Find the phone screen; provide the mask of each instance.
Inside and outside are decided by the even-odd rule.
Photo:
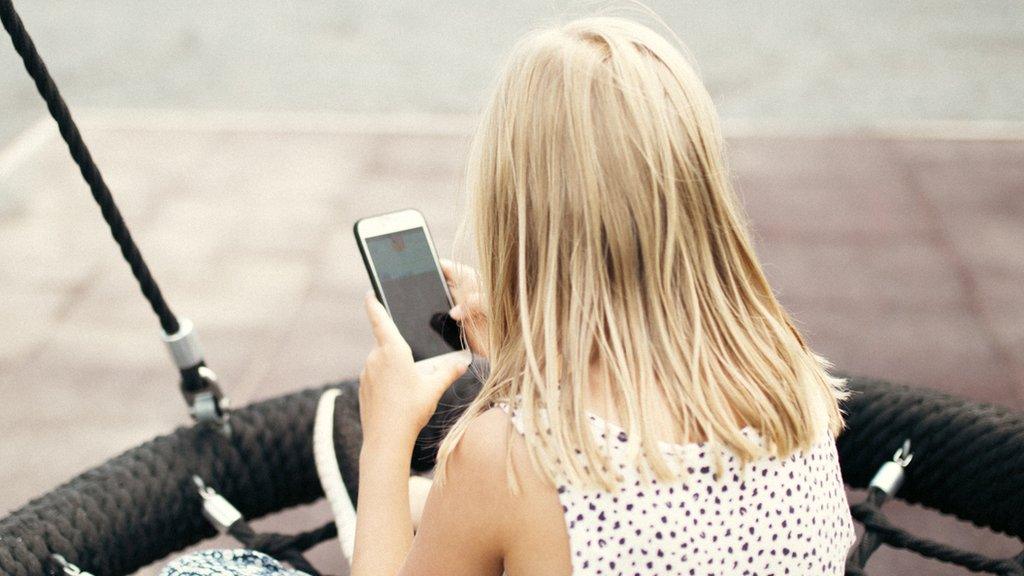
[[[366,238],[365,242],[378,279],[380,289],[393,320],[410,347],[415,361],[421,360],[463,349],[457,324],[448,315],[450,306],[448,297],[423,228],[417,228]]]

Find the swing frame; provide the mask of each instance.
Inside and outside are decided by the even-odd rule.
[[[0,520],[0,574],[31,576],[55,573],[53,554],[97,576],[124,576],[215,535],[218,531],[202,515],[203,499],[192,481],[195,474],[235,506],[247,521],[319,499],[323,495],[313,461],[313,431],[317,400],[326,388],[337,387],[341,420],[338,461],[351,497],[356,502],[361,431],[358,419],[358,382],[351,380],[262,401],[233,411],[230,437],[210,425],[186,426],[127,451],[38,498]],[[850,379],[851,398],[844,404],[848,425],[837,442],[844,482],[851,488],[866,488],[876,472],[908,438],[915,448],[905,481],[896,498],[957,517],[974,525],[1024,540],[1024,415],[996,405],[970,402],[936,391],[856,377]],[[889,524],[877,503],[854,504],[854,515],[879,542],[982,571],[1005,575],[1024,574],[1024,555],[997,560],[918,538]],[[418,443],[411,469],[431,468],[439,437],[458,414],[453,404],[465,407],[478,385],[470,375],[453,387]],[[258,549],[289,561],[288,550],[304,550],[337,534],[329,529],[320,528],[288,539],[276,534],[249,541]],[[862,574],[873,547],[865,557],[847,565],[848,576]]]

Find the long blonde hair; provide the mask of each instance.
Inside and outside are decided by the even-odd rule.
[[[602,366],[601,393],[626,431],[637,463],[661,480],[679,475],[658,446],[655,409],[669,412],[684,439],[699,439],[748,460],[767,455],[783,456],[811,445],[827,427],[836,434],[843,423],[837,402],[845,383],[828,375],[825,361],[810,351],[771,291],[753,250],[742,211],[727,178],[716,112],[699,77],[677,48],[649,28],[627,19],[596,16],[528,34],[515,47],[473,141],[467,181],[472,200],[483,289],[489,304],[487,339],[491,369],[481,392],[441,445],[439,475],[443,481],[446,460],[473,418],[497,403],[509,403],[521,413],[530,460],[547,478],[612,488],[618,481],[588,423],[587,392],[595,380],[591,364]],[[742,432],[745,424],[761,433],[760,444]]]

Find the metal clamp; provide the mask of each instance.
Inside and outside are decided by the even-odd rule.
[[[186,318],[179,318],[179,330],[173,334],[163,334],[162,339],[167,346],[173,361],[179,370],[189,369],[203,362],[203,353],[192,321]]]
[[[229,399],[222,393],[215,371],[204,365],[203,354],[194,325],[188,318],[180,318],[178,331],[173,334],[163,334],[162,339],[167,346],[173,361],[188,383],[182,385],[190,414],[195,421],[201,423],[211,423],[220,427],[223,433],[230,434],[230,427],[228,423],[228,415]]]
[[[185,394],[191,417],[198,423],[209,423],[220,427],[222,433],[230,435],[229,413],[230,399],[224,395],[218,383],[217,376],[213,370],[205,366],[198,366],[197,371],[198,376],[203,382],[203,388],[198,392]]]
[[[74,564],[69,562],[61,554],[52,554],[50,558],[56,564],[57,564],[66,576],[94,576],[90,573],[82,570]]]
[[[903,444],[894,454],[892,460],[885,463],[881,466],[869,483],[869,487],[874,487],[879,489],[889,496],[895,495],[902,485],[905,477],[905,470],[914,457],[910,450],[910,440],[906,439]]]
[[[199,476],[193,474],[192,479],[203,501],[202,506],[202,515],[222,533],[226,533],[232,524],[243,518],[242,514],[225,498],[203,482]]]

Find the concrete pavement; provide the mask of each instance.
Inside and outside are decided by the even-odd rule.
[[[444,113],[475,112],[502,58],[519,35],[534,26],[574,16],[610,11],[635,15],[643,11],[633,3],[584,0],[519,0],[511,2],[389,0],[364,3],[356,0],[209,2],[140,3],[123,0],[60,1],[22,0],[16,4],[73,110],[81,107]],[[1024,12],[1016,0],[957,2],[931,0],[836,2],[805,1],[753,2],[651,0],[647,2],[690,49],[724,118],[852,131],[887,120],[975,120],[1024,121]],[[16,135],[44,110],[6,38],[0,50],[0,144]]]

